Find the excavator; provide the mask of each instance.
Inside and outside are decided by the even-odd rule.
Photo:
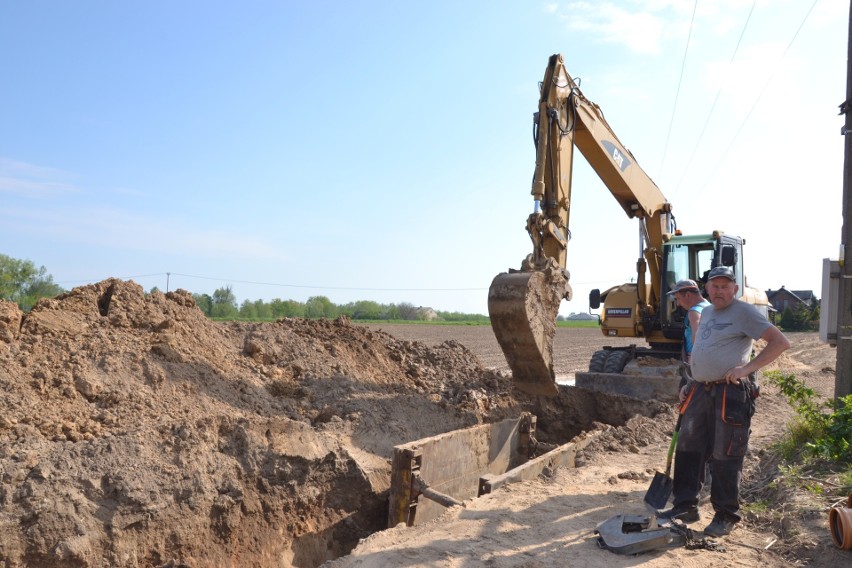
[[[636,263],[636,280],[601,291],[593,289],[589,295],[590,309],[603,308],[598,320],[604,336],[645,338],[646,346],[605,347],[592,355],[588,374],[577,373],[577,384],[616,376],[624,394],[630,394],[630,376],[659,374],[655,367],[676,367],[681,351],[685,315],[667,293],[677,281],[688,278],[704,283],[708,270],[721,265],[731,267],[736,275],[740,299],[756,305],[766,313],[768,301],[764,292],[746,286],[743,269],[743,239],[722,232],[685,236],[676,227],[671,204],[614,133],[599,106],[586,98],[566,69],[562,55],[551,55],[540,88],[539,108],[534,114],[535,169],[532,182],[533,210],[525,224],[532,243],[532,252],[522,260],[520,268],[496,275],[488,292],[488,309],[493,330],[512,372],[515,388],[533,395],[555,396],[558,392],[553,362],[553,344],[560,301],[573,299],[567,267],[574,147],[579,150],[629,218],[639,220],[642,252]]]

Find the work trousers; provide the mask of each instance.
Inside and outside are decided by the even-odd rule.
[[[697,507],[699,494],[704,484],[706,462],[710,460],[711,486],[711,502],[716,513],[723,513],[731,520],[737,522],[741,519],[739,512],[739,488],[744,457],[748,447],[751,417],[754,411],[754,400],[745,380],[738,384],[710,384],[693,382],[682,417],[675,456],[673,486],[673,502],[675,507]]]

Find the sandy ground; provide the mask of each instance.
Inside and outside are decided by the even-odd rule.
[[[484,567],[490,568],[564,566],[622,567],[633,566],[778,566],[805,565],[823,568],[852,565],[852,556],[833,547],[827,529],[826,516],[789,518],[789,533],[798,533],[786,545],[757,521],[742,523],[730,536],[717,540],[726,550],[687,549],[680,540],[674,540],[671,547],[635,556],[623,556],[600,548],[595,530],[598,524],[617,515],[649,515],[643,499],[655,470],[662,470],[668,440],[657,436],[653,443],[643,447],[618,445],[625,436],[616,434],[609,445],[605,442],[588,454],[586,463],[575,469],[558,469],[550,475],[533,481],[519,483],[448,510],[442,518],[421,527],[398,527],[374,535],[359,545],[351,555],[326,566],[335,568],[352,567],[373,568],[397,566]],[[833,393],[835,351],[819,343],[814,334],[790,334],[794,347],[777,362],[826,395]],[[779,436],[793,412],[783,399],[767,387],[753,424],[753,436],[744,478],[744,487],[753,487],[760,483],[762,450]],[[496,342],[482,329],[460,331],[461,340],[491,366],[503,369]],[[562,330],[557,341],[555,361],[565,376],[584,368],[575,353],[578,348],[575,330]],[[705,491],[701,504],[702,520],[692,526],[698,539],[713,513]],[[387,327],[389,332],[402,336],[425,333],[409,327]],[[435,330],[435,338],[455,333],[451,328]],[[648,425],[640,421],[632,427],[640,429]]]

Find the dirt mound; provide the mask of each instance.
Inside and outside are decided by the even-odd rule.
[[[286,319],[271,323],[215,323],[204,317],[187,291],[145,294],[138,284],[112,279],[39,303],[25,316],[13,304],[0,302],[0,397],[4,410],[0,423],[0,563],[7,566],[291,566],[314,566],[348,552],[360,539],[384,527],[392,446],[446,431],[515,416],[529,408],[538,414],[540,439],[561,444],[597,419],[591,395],[540,401],[516,397],[506,375],[484,369],[472,352],[453,340],[431,347],[337,319],[333,322]],[[625,420],[636,410],[624,407]]]

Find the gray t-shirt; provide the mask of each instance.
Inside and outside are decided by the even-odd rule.
[[[721,379],[727,370],[748,362],[754,339],[759,338],[771,325],[761,313],[751,305],[736,299],[731,305],[721,311],[710,305],[703,310],[692,353],[691,368],[693,378],[700,382],[713,382]]]

